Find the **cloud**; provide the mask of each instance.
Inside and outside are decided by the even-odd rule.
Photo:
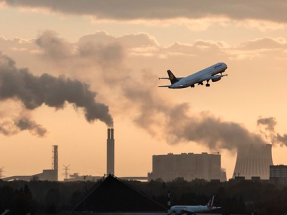
[[[127,65],[136,59],[135,65],[146,57],[144,50],[148,54],[153,54],[156,58],[148,58],[158,60],[161,55],[166,55],[169,61],[173,62],[174,58],[173,54],[189,57],[191,56],[202,60],[216,57],[225,58],[232,55],[234,51],[240,51],[243,53],[249,53],[254,51],[254,47],[259,46],[257,40],[246,43],[239,47],[231,47],[223,41],[205,41],[201,40],[191,44],[175,43],[168,47],[160,46],[152,36],[143,33],[127,35],[120,37],[114,37],[104,32],[97,32],[81,37],[77,43],[70,43],[55,33],[48,32],[44,32],[35,40],[42,53],[42,57],[54,64],[57,69],[63,68],[56,65],[64,62],[70,68],[78,71],[83,76],[87,70],[94,79],[90,81],[97,87],[101,86],[101,96],[108,101],[109,105],[117,115],[122,117],[128,115],[135,125],[157,138],[163,138],[168,142],[173,144],[181,142],[196,142],[206,146],[214,150],[224,149],[233,150],[245,144],[264,144],[268,142],[263,140],[260,135],[250,132],[242,125],[235,122],[226,121],[209,113],[197,113],[192,110],[187,103],[177,103],[172,100],[165,97],[163,93],[153,88],[157,85],[157,76],[149,69],[141,69],[145,67],[143,62],[136,66],[137,69],[132,69]],[[271,50],[278,48],[270,43],[270,38],[258,39],[262,46]],[[271,39],[271,43],[274,40],[279,46],[284,47],[285,43],[283,39]],[[54,49],[56,43],[60,50]],[[137,56],[130,55],[130,53],[137,53]],[[279,138],[285,139],[284,134]]]
[[[233,1],[227,0],[219,0],[215,1],[205,0],[198,1],[194,0],[183,0],[179,1],[169,0],[107,0],[84,0],[80,1],[76,0],[61,1],[55,0],[1,0],[0,3],[5,3],[10,6],[17,6],[31,8],[38,8],[47,9],[54,12],[81,15],[90,15],[99,19],[122,20],[149,20],[153,19],[158,20],[180,18],[196,19],[203,18],[226,17],[230,19],[239,20],[266,20],[279,23],[286,23],[287,21],[285,14],[287,6],[284,0],[265,1],[259,0],[247,1],[249,0],[237,0]]]
[[[241,44],[240,48],[243,49],[247,50],[270,49],[287,49],[287,41],[283,38],[260,38],[258,39],[246,42],[242,44]]]
[[[41,48],[45,50],[45,52],[49,57],[58,59],[59,58],[64,59],[68,57],[72,54],[72,45],[67,42],[64,40],[58,37],[56,32],[52,31],[45,31],[42,35],[35,40],[36,44]]]
[[[221,41],[198,41],[191,45],[178,43],[166,48],[160,47],[154,38],[146,34],[134,34],[116,38],[111,36],[104,32],[98,32],[82,37],[77,43],[71,44],[76,51],[71,55],[61,51],[56,54],[57,58],[48,55],[54,55],[54,52],[50,52],[49,43],[44,47],[40,46],[44,51],[46,57],[56,62],[62,62],[62,57],[57,55],[62,53],[64,57],[69,56],[66,60],[73,65],[85,60],[86,66],[91,65],[97,65],[102,69],[97,69],[94,73],[99,75],[103,82],[101,86],[107,88],[112,87],[113,93],[117,92],[117,99],[110,101],[110,105],[115,109],[123,106],[124,112],[117,110],[117,114],[122,116],[128,114],[129,118],[133,120],[134,124],[156,138],[164,138],[168,143],[175,144],[181,142],[196,142],[206,146],[213,150],[226,149],[232,151],[245,144],[266,144],[260,135],[250,132],[243,126],[237,123],[225,121],[208,113],[197,113],[193,112],[187,103],[177,103],[164,97],[159,91],[154,89],[157,84],[157,78],[150,70],[146,69],[134,71],[127,67],[126,64],[129,59],[124,53],[135,50],[137,48],[149,48],[153,47],[155,51],[162,53],[179,52],[184,54],[189,53],[204,56],[209,56],[212,54],[224,54],[223,49],[229,49],[228,45]],[[49,34],[49,41],[58,41],[60,47],[67,42],[54,34]],[[106,97],[114,97],[107,91]],[[43,33],[39,38],[48,36]]]

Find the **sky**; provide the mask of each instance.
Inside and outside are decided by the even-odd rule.
[[[59,159],[60,179],[63,179],[64,165],[70,165],[70,173],[78,172],[83,175],[103,175],[106,170],[106,149],[107,127],[113,126],[115,130],[115,175],[120,176],[145,176],[152,171],[152,155],[185,153],[220,152],[222,156],[222,168],[226,169],[228,178],[232,177],[236,159],[236,149],[245,144],[273,144],[273,164],[286,164],[287,122],[286,112],[287,72],[287,19],[285,15],[287,4],[284,0],[266,1],[228,0],[208,1],[182,0],[178,1],[168,0],[68,0],[64,1],[52,0],[0,0],[0,168],[4,167],[4,176],[36,174],[52,167],[52,145],[59,145]],[[218,82],[212,83],[210,89],[203,86],[178,90],[173,90],[156,87],[169,83],[165,80],[158,81],[158,77],[167,77],[166,70],[170,69],[177,77],[186,76],[212,65],[218,62],[225,62],[228,67],[226,71],[229,75]]]

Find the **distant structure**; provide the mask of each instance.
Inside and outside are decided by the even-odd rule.
[[[152,172],[148,174],[148,178],[150,182],[150,180],[161,179],[164,181],[171,181],[179,177],[183,177],[185,180],[190,181],[197,178],[200,179],[204,179],[209,181],[214,180],[226,181],[226,175],[221,168],[221,156],[219,153],[213,154],[204,153],[200,154],[189,153],[175,154],[170,153],[167,155],[153,155],[152,168]]]
[[[66,182],[84,181],[91,181],[95,182],[103,178],[103,176],[99,176],[85,175],[81,175],[78,173],[73,173],[73,174],[69,176],[69,178],[63,180]]]
[[[285,165],[271,165],[270,168],[270,181],[276,183],[280,184],[287,185],[287,166]]]
[[[115,172],[114,161],[115,152],[114,143],[115,145],[114,136],[114,129],[112,128],[108,128],[108,132],[107,145],[107,174],[112,174],[113,176]]]
[[[1,180],[4,176],[3,175],[4,169],[3,171],[4,167],[3,167],[1,168],[0,169],[0,178]]]
[[[64,167],[64,173],[65,179],[63,180],[67,180],[69,176],[69,172],[70,168],[69,170],[70,165],[67,166],[63,165]]]
[[[240,177],[245,177],[245,179],[252,179],[252,177],[260,177],[260,179],[265,179],[263,180],[269,179],[269,169],[270,165],[273,165],[272,156],[272,146],[271,144],[261,145],[249,144],[238,148],[237,153],[237,158],[235,167],[234,172],[234,178],[239,176]]]
[[[53,162],[52,167],[54,171],[55,176],[53,177],[55,177],[55,181],[58,181],[58,147],[57,145],[53,145]]]
[[[2,180],[6,181],[19,180],[27,181],[34,180],[39,180],[58,181],[58,146],[54,144],[53,149],[52,169],[43,170],[43,172],[41,173],[28,176],[14,176],[3,178]]]
[[[270,178],[287,178],[287,166],[285,165],[271,165],[270,168]]]

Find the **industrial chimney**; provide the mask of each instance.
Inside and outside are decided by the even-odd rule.
[[[112,128],[108,128],[108,132],[107,147],[107,174],[111,174],[114,175],[114,129]]]
[[[244,179],[250,179],[253,177],[259,177],[262,179],[269,179],[269,173],[270,165],[273,165],[272,156],[272,145],[268,144],[264,145],[259,145],[251,144],[249,145],[245,145],[238,148],[237,153],[237,158],[234,172],[234,176],[242,176],[246,178]]]
[[[54,181],[58,181],[58,145],[53,145],[53,163],[54,177]]]

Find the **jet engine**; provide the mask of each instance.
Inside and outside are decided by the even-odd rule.
[[[221,78],[221,76],[214,76],[216,77],[212,78],[212,82],[216,82],[220,80]]]

